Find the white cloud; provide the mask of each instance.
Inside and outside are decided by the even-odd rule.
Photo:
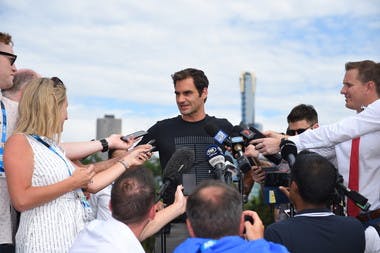
[[[286,126],[285,118],[290,109],[299,102],[313,104],[318,110],[321,122],[331,123],[349,114],[339,93],[345,62],[351,60],[373,59],[379,62],[380,24],[379,20],[380,8],[377,1],[330,1],[326,0],[310,1],[293,0],[281,1],[134,1],[117,0],[105,1],[43,1],[3,0],[0,15],[3,30],[11,33],[15,41],[15,50],[19,56],[17,61],[18,67],[32,68],[46,76],[60,76],[68,86],[71,118],[66,124],[64,138],[76,140],[94,138],[96,119],[107,113],[123,118],[126,132],[147,128],[157,120],[177,115],[170,74],[185,67],[196,67],[204,70],[210,80],[209,97],[206,107],[209,113],[228,118],[234,125],[240,122],[240,98],[238,82],[241,71],[254,71],[257,76],[256,119],[263,124],[265,129],[273,128],[282,132]],[[113,100],[119,104],[126,103],[117,108],[106,106],[101,102]],[[95,101],[88,101],[88,97],[93,97]]]

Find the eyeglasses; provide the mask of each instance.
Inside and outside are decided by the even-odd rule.
[[[57,77],[51,77],[51,79],[54,83],[54,87],[61,86],[65,87],[63,81]]]
[[[11,65],[12,66],[15,62],[17,58],[17,55],[12,54],[7,52],[1,51],[0,50],[0,55],[8,56],[7,57]]]
[[[309,128],[302,128],[293,130],[289,129],[286,130],[286,135],[293,136],[298,135],[304,132],[311,127],[307,127]]]

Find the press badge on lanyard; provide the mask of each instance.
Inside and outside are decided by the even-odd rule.
[[[79,199],[84,209],[85,215],[84,220],[86,221],[90,221],[94,219],[94,217],[92,209],[83,192],[82,189],[76,189],[75,192],[76,197]],[[58,156],[65,162],[69,175],[70,177],[75,169],[72,164],[65,159],[63,154],[59,154],[61,153],[53,146],[52,146],[42,139],[40,136],[36,135],[31,135],[31,136],[44,145],[50,150]]]
[[[2,101],[0,101],[1,105],[2,115],[2,132],[0,146],[0,177],[5,177],[5,173],[4,168],[3,161],[4,145],[6,141],[6,136],[7,120],[6,111],[4,105]]]

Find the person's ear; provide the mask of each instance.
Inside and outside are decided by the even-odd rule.
[[[192,237],[196,237],[195,233],[194,232],[190,221],[188,220],[190,219],[186,219],[186,225],[190,236]]]
[[[315,129],[319,127],[319,123],[318,122],[314,124],[313,124],[311,128],[311,129]]]

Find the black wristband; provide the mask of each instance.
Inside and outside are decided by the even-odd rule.
[[[108,143],[106,139],[101,139],[99,140],[102,146],[103,147],[102,152],[104,152],[108,151],[109,148]]]

